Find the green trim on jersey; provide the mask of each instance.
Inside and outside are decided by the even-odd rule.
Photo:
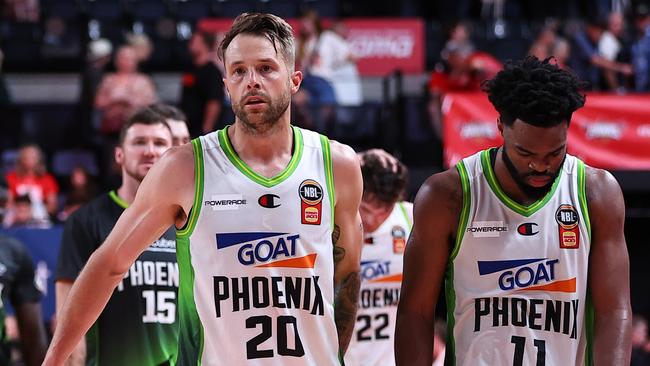
[[[320,135],[320,139],[322,147],[326,179],[327,189],[329,193],[329,198],[331,209],[331,216],[332,230],[334,226],[335,201],[334,180],[333,169],[333,165],[331,156],[330,143],[329,139],[325,135]]]
[[[463,237],[468,223],[471,203],[471,194],[469,177],[463,161],[461,159],[456,166],[460,176],[462,191],[462,208],[460,213],[458,226],[456,234],[456,238],[454,247],[450,255],[449,261],[452,262],[458,254]]]
[[[409,226],[409,229],[411,229],[413,225],[411,218],[409,216],[407,211],[402,202],[398,202],[397,204],[399,207],[403,215]]]
[[[261,175],[252,170],[245,162],[241,160],[230,143],[227,131],[230,126],[227,126],[223,129],[218,131],[218,138],[221,146],[227,158],[240,172],[253,181],[267,188],[270,188],[286,180],[295,170],[300,162],[303,151],[303,140],[302,133],[299,128],[291,126],[293,133],[294,149],[291,160],[285,169],[273,178],[268,178]]]
[[[578,194],[581,211],[587,228],[589,238],[591,241],[591,229],[589,213],[586,198],[587,197],[586,190],[585,164],[581,161],[577,159],[578,165],[578,187],[579,189]]]
[[[481,153],[481,162],[486,179],[491,189],[502,203],[515,212],[525,217],[529,217],[543,207],[553,196],[561,180],[563,168],[562,166],[551,188],[543,198],[527,206],[521,205],[510,198],[502,189],[499,184],[490,162],[490,151],[495,148],[483,150]]]
[[[471,202],[471,198],[470,183],[466,168],[462,160],[457,163],[456,167],[459,173],[463,195],[462,196],[462,207],[459,217],[459,221],[454,245],[448,261],[445,277],[445,291],[447,306],[447,325],[448,345],[449,351],[446,358],[451,361],[452,366],[456,364],[455,344],[455,340],[453,331],[455,327],[455,317],[454,317],[456,298],[454,286],[454,267],[453,262],[459,252],[461,243],[466,229],[469,218]]]
[[[201,360],[204,350],[204,331],[196,307],[194,292],[195,273],[191,261],[190,241],[188,237],[177,237],[177,259],[180,275],[179,280],[178,312],[181,325],[179,328],[179,343],[178,352],[174,360],[174,364],[185,365],[201,365]]]
[[[113,201],[119,206],[124,209],[126,209],[129,207],[129,203],[120,198],[115,190],[111,190],[108,194],[111,200]]]
[[[183,228],[176,230],[177,238],[189,238],[189,237],[193,231],[201,211],[203,195],[204,177],[204,170],[203,151],[200,138],[196,138],[191,141],[193,149],[195,170],[194,175],[195,183],[194,200],[192,208],[190,210],[187,221]]]

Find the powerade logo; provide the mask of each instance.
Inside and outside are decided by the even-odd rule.
[[[522,259],[498,261],[478,261],[479,275],[484,276],[499,273],[498,282],[499,288],[504,291],[540,291],[563,292],[572,293],[576,292],[576,278],[564,280],[556,280],[556,266],[559,262],[559,259],[537,258],[533,259]]]
[[[378,282],[401,282],[402,274],[395,274],[391,275],[391,271],[390,269],[391,261],[368,260],[370,261],[361,261],[361,265],[360,267],[362,280],[373,283]]]
[[[237,255],[238,260],[242,265],[249,266],[253,265],[258,268],[267,267],[304,268],[314,268],[316,257],[316,253],[310,254],[306,256],[296,258],[296,247],[300,238],[299,234],[280,233],[272,232],[243,232],[241,233],[220,233],[216,234],[216,239],[217,249],[220,250],[231,247],[238,246]]]

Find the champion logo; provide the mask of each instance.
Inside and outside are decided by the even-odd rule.
[[[275,208],[280,206],[281,205],[279,199],[280,197],[274,194],[266,194],[260,197],[259,196],[258,202],[260,206],[267,208]]]
[[[539,224],[533,223],[525,223],[518,226],[517,231],[520,235],[527,236],[533,236],[540,232],[537,228]]]

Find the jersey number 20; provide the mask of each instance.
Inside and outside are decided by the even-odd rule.
[[[305,354],[303,346],[298,333],[296,318],[293,316],[280,316],[276,318],[277,324],[277,353],[282,356],[302,357]],[[257,328],[257,325],[261,325],[261,333],[246,342],[247,359],[269,358],[274,357],[274,349],[259,349],[260,345],[267,340],[272,337],[272,323],[273,319],[269,316],[254,316],[246,319],[246,329]],[[293,329],[293,333],[294,343],[292,348],[290,348],[288,339],[289,327]]]

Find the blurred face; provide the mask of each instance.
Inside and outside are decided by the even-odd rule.
[[[137,56],[135,51],[132,48],[126,47],[125,48],[121,48],[118,52],[116,56],[116,67],[118,71],[126,73],[131,73],[136,71],[137,67]]]
[[[32,147],[26,147],[21,150],[20,155],[18,159],[19,164],[27,171],[33,171],[39,165],[40,161],[40,153],[36,148]]]
[[[157,162],[165,151],[172,146],[172,135],[168,128],[162,124],[149,125],[141,124],[133,124],[127,131],[123,142],[121,146],[116,147],[115,158],[117,163],[121,165],[123,173],[141,182],[144,178],[155,162]]]
[[[648,327],[646,323],[640,323],[636,325],[635,325],[632,332],[632,344],[635,346],[642,346],[647,342],[648,338],[647,334],[648,332]]]
[[[87,178],[88,178],[86,174],[83,169],[79,168],[75,168],[72,172],[70,178],[71,184],[76,187],[82,187],[86,185],[88,180]]]
[[[610,32],[616,36],[621,36],[624,30],[624,18],[622,14],[620,13],[613,13],[609,15],[608,24],[608,28]]]
[[[289,106],[292,94],[297,93],[302,77],[302,73],[298,71],[290,72],[287,64],[283,57],[277,53],[269,40],[263,37],[240,34],[235,37],[229,45],[225,52],[224,59],[226,70],[224,81],[231,98],[233,110],[238,120],[242,123],[251,131],[262,133],[269,131],[278,123],[281,117],[289,118]]]
[[[209,50],[207,46],[200,35],[196,33],[194,33],[190,39],[189,43],[188,44],[188,49],[191,55],[195,57],[202,54],[207,53]]]
[[[14,224],[25,224],[29,223],[32,219],[32,208],[30,203],[21,202],[15,204],[14,209]]]
[[[190,134],[186,123],[183,121],[174,120],[168,119],[167,122],[171,129],[172,137],[172,146],[179,146],[189,142],[190,140]]]
[[[498,125],[504,139],[504,149],[502,158],[512,177],[521,189],[531,198],[538,199],[548,192],[564,161],[566,154],[568,123],[562,123],[556,126],[546,128],[533,126],[518,119],[509,127],[499,121]]]
[[[371,233],[378,229],[379,227],[385,220],[392,210],[392,207],[386,205],[371,197],[366,197],[365,194],[360,204],[359,211],[361,217],[364,233]]]

